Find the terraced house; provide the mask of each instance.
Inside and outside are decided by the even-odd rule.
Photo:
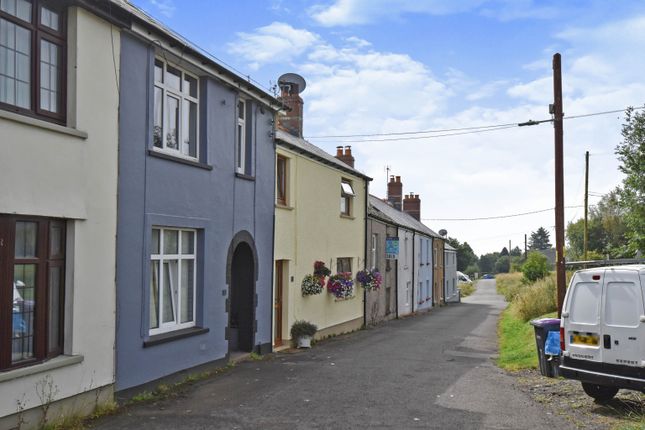
[[[196,366],[221,362],[238,353],[251,352],[264,353],[271,350],[274,184],[273,118],[279,102],[253,84],[222,67],[182,38],[127,3],[119,3],[128,17],[128,30],[121,40],[118,219],[117,268],[116,389],[122,391]]]
[[[0,184],[0,343],[0,428],[32,428],[40,426],[46,406],[48,419],[54,419],[62,413],[87,413],[97,405],[112,398],[114,379],[115,249],[117,192],[118,114],[119,93],[117,80],[122,32],[116,12],[111,14],[106,2],[18,0],[0,0]]]
[[[335,157],[302,138],[303,101],[299,94],[306,88],[304,78],[294,74],[285,74],[279,80],[282,101],[286,106],[286,113],[279,117],[279,128],[276,132],[276,180],[274,314],[274,346],[281,346],[290,338],[289,329],[295,320],[306,320],[317,325],[321,336],[351,331],[362,327],[364,312],[364,290],[356,285],[346,294],[335,295],[322,288],[313,293],[303,289],[303,282],[308,275],[314,275],[316,261],[323,263],[333,274],[350,272],[353,279],[358,271],[365,268],[367,203],[369,178],[355,168],[351,148],[339,148]]]

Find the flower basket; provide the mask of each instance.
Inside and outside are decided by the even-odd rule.
[[[323,279],[326,277],[331,275],[331,270],[324,265],[326,264],[322,261],[316,261],[314,264],[314,274],[315,276]]]
[[[375,290],[379,289],[382,283],[382,275],[375,269],[371,270],[362,270],[357,273],[357,280],[361,285],[365,289],[369,291]]]
[[[309,322],[303,320],[295,321],[290,330],[292,340],[296,346],[306,348],[311,348],[311,340],[317,331],[317,326]]]
[[[334,295],[338,299],[345,299],[349,298],[353,296],[354,290],[352,276],[351,272],[342,272],[337,274],[330,277],[327,283],[327,288],[328,292]]]
[[[323,291],[324,285],[324,279],[310,274],[309,274],[304,277],[301,285],[302,295],[307,296],[319,294]]]

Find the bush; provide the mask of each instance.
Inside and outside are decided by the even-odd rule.
[[[313,337],[317,331],[317,326],[314,324],[303,320],[299,320],[294,322],[292,326],[290,331],[292,339],[296,339],[300,337],[307,336]]]
[[[534,282],[547,276],[549,272],[549,266],[547,258],[542,253],[535,251],[528,253],[527,260],[522,267],[522,272],[526,281],[530,282]]]
[[[550,276],[520,289],[513,301],[513,308],[515,313],[521,320],[526,321],[557,310],[557,292],[555,276]]]
[[[495,276],[496,281],[496,285],[498,293],[502,294],[507,302],[511,302],[515,297],[523,286],[522,281],[522,273],[511,273],[509,274],[499,274]]]

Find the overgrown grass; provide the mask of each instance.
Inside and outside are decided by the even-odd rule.
[[[470,295],[476,290],[475,283],[476,282],[467,282],[469,283],[463,282],[465,283],[460,283],[458,287],[460,291],[460,297],[462,298],[466,297]]]
[[[532,319],[548,313],[557,311],[557,292],[555,276],[551,275],[532,284],[519,289],[512,303],[512,309],[516,315],[523,321],[528,321]]]
[[[498,293],[504,295],[506,302],[511,302],[516,295],[523,286],[522,279],[523,276],[521,272],[514,272],[512,273],[508,273],[498,274],[495,276],[496,284],[496,288]]]

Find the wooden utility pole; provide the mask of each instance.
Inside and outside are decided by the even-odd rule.
[[[566,280],[564,250],[564,208],[563,141],[563,111],[562,88],[561,63],[561,55],[557,52],[553,57],[553,77],[554,101],[552,109],[554,128],[555,164],[555,223],[556,245],[556,270],[557,292],[558,316],[561,316],[566,286]]]
[[[524,237],[524,255],[525,261],[527,258],[527,254],[528,250],[527,245],[527,234],[525,234]]]
[[[585,156],[585,184],[584,207],[584,237],[583,242],[584,260],[587,261],[588,259],[588,197],[588,193],[589,171],[589,151],[586,151]]]
[[[509,266],[508,273],[511,273],[511,261],[512,263],[511,254],[511,240],[509,240],[509,249],[508,247],[509,254],[508,252]]]

